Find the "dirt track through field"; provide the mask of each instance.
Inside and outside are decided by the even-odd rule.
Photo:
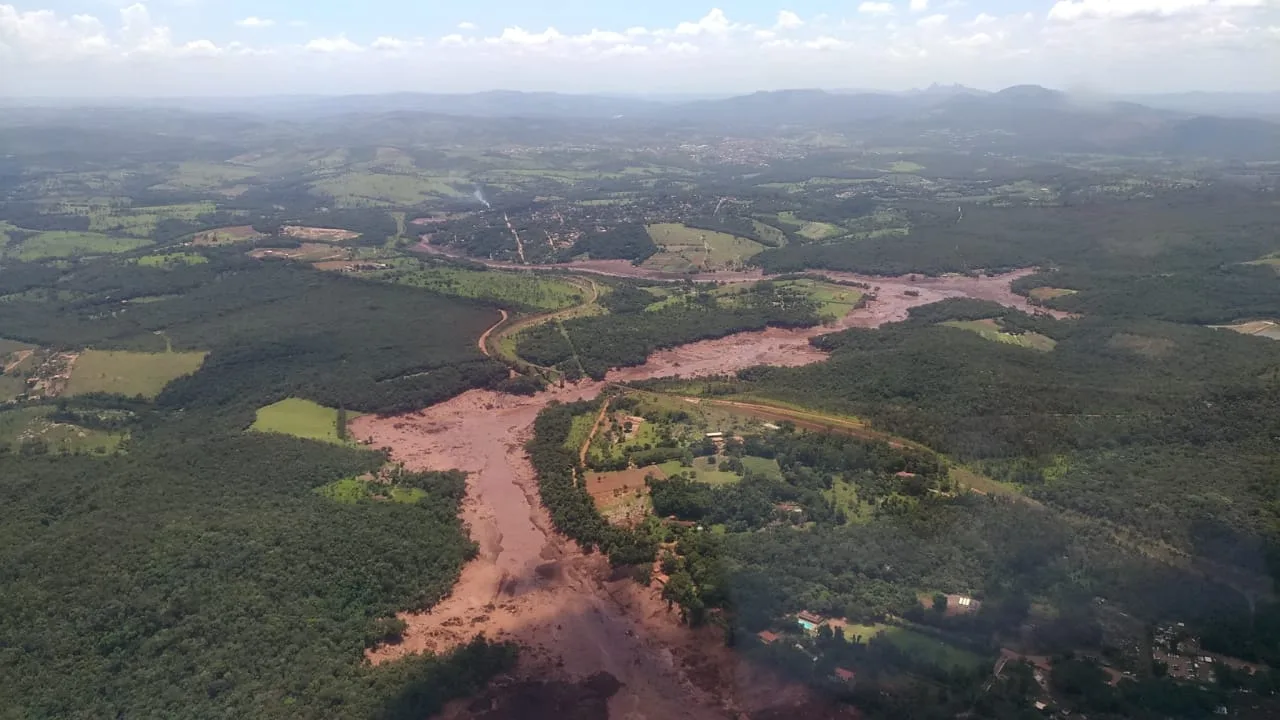
[[[680,718],[732,718],[777,706],[794,707],[807,700],[803,688],[783,684],[739,661],[715,631],[689,631],[651,589],[627,579],[611,579],[608,562],[597,554],[588,555],[554,531],[547,512],[538,499],[534,473],[523,448],[538,412],[553,401],[567,402],[593,397],[611,382],[680,375],[686,377],[722,374],[762,363],[793,366],[818,362],[826,356],[808,343],[810,338],[839,328],[872,327],[905,318],[908,308],[952,297],[978,297],[1016,305],[1026,301],[1009,290],[1009,283],[1030,270],[997,277],[924,279],[872,278],[867,281],[880,288],[876,299],[829,327],[744,333],[656,353],[642,366],[611,371],[605,382],[587,381],[525,397],[475,390],[418,412],[391,417],[364,416],[350,422],[351,435],[391,449],[392,458],[415,470],[460,468],[469,474],[462,516],[479,548],[479,556],[465,567],[452,595],[427,612],[401,615],[409,627],[401,643],[371,650],[368,658],[376,664],[421,651],[445,652],[483,632],[492,639],[515,640],[525,647],[520,670],[526,677],[586,677],[603,669],[624,685],[609,701],[610,718],[633,720]]]

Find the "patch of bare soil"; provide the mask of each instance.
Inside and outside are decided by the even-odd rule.
[[[299,226],[283,226],[281,230],[282,234],[305,240],[312,240],[324,242],[340,242],[358,237],[359,233],[342,229]]]
[[[328,244],[316,243],[302,243],[298,248],[263,248],[250,251],[248,255],[256,259],[276,258],[312,262],[321,262],[338,260],[347,261],[349,250],[342,248],[336,248]]]

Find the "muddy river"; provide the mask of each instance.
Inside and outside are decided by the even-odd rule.
[[[444,652],[484,632],[489,638],[519,641],[524,647],[520,672],[527,677],[584,677],[603,670],[620,680],[623,688],[608,701],[610,719],[735,718],[772,708],[797,707],[806,700],[803,689],[780,683],[736,659],[715,631],[683,628],[654,590],[625,579],[612,579],[606,559],[587,554],[553,531],[548,514],[538,500],[533,470],[523,451],[537,413],[550,402],[594,398],[606,383],[586,381],[526,398],[474,390],[421,411],[392,417],[363,416],[350,423],[353,436],[390,449],[392,459],[416,470],[457,468],[469,472],[462,516],[480,550],[477,558],[466,566],[452,595],[427,612],[401,615],[409,627],[402,643],[372,650],[368,657],[375,664],[422,651]],[[759,364],[795,366],[822,361],[825,355],[808,344],[811,337],[843,328],[876,326],[905,319],[909,308],[951,297],[980,298],[1028,311],[1026,300],[1010,291],[1010,283],[1030,270],[990,277],[880,278],[823,272],[834,279],[862,281],[879,288],[877,299],[829,326],[799,330],[772,329],[691,344],[654,354],[643,366],[611,371],[609,381],[720,374]]]

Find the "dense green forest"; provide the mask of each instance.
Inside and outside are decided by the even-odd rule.
[[[315,491],[329,483],[376,470],[386,461],[381,453],[246,431],[257,408],[291,395],[360,411],[389,412],[438,401],[468,388],[504,382],[505,368],[480,356],[474,340],[498,315],[491,309],[423,292],[215,253],[208,264],[160,269],[107,260],[26,273],[21,265],[5,267],[23,295],[4,304],[0,336],[65,349],[208,350],[201,369],[170,384],[154,402],[96,394],[60,400],[54,418],[129,433],[121,452],[100,456],[0,451],[0,564],[5,590],[0,600],[0,681],[6,689],[1,716],[30,718],[105,717],[422,718],[448,699],[473,690],[513,662],[513,649],[481,642],[448,658],[424,657],[373,670],[362,661],[364,648],[399,634],[394,612],[428,607],[448,592],[473,549],[456,516],[465,483],[458,473],[407,477],[415,502],[340,502]]]

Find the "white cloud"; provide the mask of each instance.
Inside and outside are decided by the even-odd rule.
[[[712,35],[724,35],[733,27],[724,12],[718,8],[713,8],[709,13],[697,22],[683,22],[678,24],[674,30],[675,34],[686,36],[696,36],[705,34]]]
[[[236,22],[236,25],[245,28],[258,29],[271,27],[275,25],[275,21],[270,19],[260,18],[256,16],[250,16]]]
[[[363,49],[357,44],[348,39],[343,33],[333,37],[324,37],[313,39],[304,46],[306,50],[321,53],[348,53],[359,52]]]
[[[856,10],[862,14],[874,16],[881,16],[893,14],[894,10],[894,6],[890,3],[886,2],[874,2],[869,0],[861,3]]]
[[[1083,19],[1108,19],[1163,18],[1192,13],[1211,8],[1232,8],[1261,7],[1265,0],[1060,0],[1051,7],[1048,16],[1051,20],[1067,22]]]
[[[501,35],[495,38],[487,38],[486,43],[519,46],[529,47],[546,46],[566,37],[552,26],[540,33],[531,33],[517,26],[504,29]]]
[[[390,51],[399,50],[404,48],[409,44],[405,41],[397,38],[386,36],[380,36],[369,46],[375,50]]]
[[[774,27],[777,30],[794,30],[802,27],[805,23],[796,13],[788,10],[783,10],[778,13],[777,20]]]
[[[462,21],[457,26],[458,29],[466,31],[473,31],[479,28],[475,23],[468,21]]]
[[[630,90],[736,92],[798,86],[903,88],[937,82],[957,82],[991,88],[1030,82],[1060,87],[1083,86],[1120,90],[1233,89],[1280,90],[1280,75],[1259,70],[1280,65],[1280,0],[1197,0],[1054,0],[1035,13],[987,14],[944,10],[962,0],[863,0],[846,19],[781,11],[762,26],[733,22],[721,9],[692,13],[686,21],[662,26],[606,26],[570,34],[547,25],[540,33],[515,26],[474,32],[464,27],[429,41],[395,35],[393,24],[350,39],[333,27],[311,33],[311,41],[218,42],[200,37],[198,25],[163,24],[145,5],[135,3],[98,17],[45,10],[20,11],[0,0],[0,94],[166,94],[307,92],[472,91],[496,86],[580,92]],[[326,54],[339,59],[316,73],[317,57]],[[241,27],[266,27],[266,18],[238,22]],[[297,25],[277,17],[274,27]]]
[[[848,47],[849,43],[837,39],[829,36],[821,36],[813,40],[804,43],[804,47],[815,50],[834,50]]]

